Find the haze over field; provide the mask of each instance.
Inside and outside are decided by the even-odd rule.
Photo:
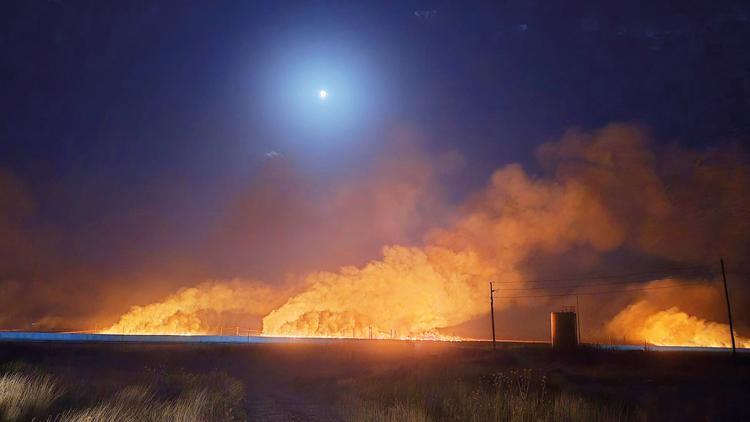
[[[371,2],[307,3],[187,1],[173,7],[151,0],[136,0],[113,5],[102,2],[11,2],[2,13],[0,133],[0,330],[194,334],[227,332],[264,335],[444,339],[489,338],[489,282],[495,282],[497,336],[504,339],[547,340],[550,311],[579,303],[583,341],[728,346],[729,332],[719,260],[724,258],[740,346],[750,337],[750,288],[750,165],[747,142],[750,137],[750,6],[744,1],[600,5],[522,1],[437,4],[416,8],[412,4]]]
[[[541,276],[528,261],[535,255],[543,255],[547,265],[565,269],[572,255],[586,261],[570,265],[607,272],[608,255],[638,254],[640,262],[651,262],[652,268],[678,268],[676,277],[654,281],[646,275],[628,285],[545,290],[554,294],[599,292],[619,288],[661,288],[685,282],[684,287],[669,289],[670,302],[657,301],[646,291],[620,292],[605,312],[615,316],[598,335],[669,345],[728,345],[728,326],[702,319],[707,315],[720,315],[723,304],[716,293],[716,255],[739,261],[746,251],[750,225],[745,217],[750,205],[750,169],[732,149],[703,151],[668,148],[655,150],[645,129],[632,125],[615,124],[593,132],[570,131],[560,140],[539,147],[540,175],[530,175],[519,165],[511,164],[494,172],[487,187],[454,211],[447,227],[428,230],[422,246],[385,246],[382,258],[361,266],[344,267],[334,272],[316,272],[289,282],[292,287],[277,295],[289,297],[271,311],[245,302],[254,295],[261,297],[269,292],[233,291],[226,285],[183,290],[160,303],[133,309],[107,332],[204,333],[216,331],[201,315],[221,313],[227,308],[254,317],[263,316],[263,334],[270,335],[368,337],[370,328],[379,336],[394,330],[402,337],[434,338],[487,313],[487,281],[500,280],[511,285],[508,296],[527,296],[530,291],[512,291],[524,286],[524,280]],[[498,307],[538,307],[538,297],[498,302]],[[703,266],[714,273],[686,278],[680,268]],[[684,306],[701,311],[699,317],[680,311]],[[402,185],[382,187],[383,191],[398,192]],[[411,187],[412,198],[428,195]],[[427,193],[437,189],[425,184],[419,188]],[[404,207],[404,201],[394,201],[393,207]],[[424,169],[428,173],[438,173],[440,169]],[[623,200],[640,196],[640,201]],[[186,324],[174,323],[185,317]]]

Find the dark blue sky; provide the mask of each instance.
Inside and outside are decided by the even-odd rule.
[[[23,219],[24,227],[41,228],[61,261],[82,263],[95,274],[156,267],[196,267],[200,277],[263,276],[269,257],[253,250],[257,245],[229,239],[227,259],[197,259],[214,255],[194,245],[228,237],[216,234],[215,224],[249,188],[279,177],[291,186],[304,179],[305,189],[324,191],[356,177],[375,159],[393,148],[393,134],[407,128],[424,140],[422,146],[430,155],[456,149],[465,159],[464,169],[446,188],[455,201],[484,184],[493,169],[514,161],[533,167],[534,148],[573,127],[594,128],[616,121],[637,122],[650,128],[659,142],[703,146],[747,140],[750,130],[750,12],[745,1],[694,2],[676,1],[608,5],[597,2],[352,2],[136,1],[37,1],[6,2],[0,21],[0,113],[0,167],[19,180],[37,208]],[[294,97],[308,81],[313,92],[320,83],[331,85],[331,103],[323,110],[317,98]],[[276,246],[279,251],[310,247],[311,240],[290,236]],[[292,175],[269,169],[269,153],[279,153]]]

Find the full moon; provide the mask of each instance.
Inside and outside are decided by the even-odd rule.
[[[326,90],[320,90],[319,92],[319,96],[321,100],[325,100],[327,98],[328,94]]]

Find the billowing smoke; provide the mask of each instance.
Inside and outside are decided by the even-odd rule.
[[[347,267],[335,273],[318,273],[309,276],[306,281],[310,286],[304,291],[292,297],[281,307],[275,310],[263,319],[263,333],[281,335],[339,336],[367,336],[372,329],[375,337],[393,331],[403,336],[431,336],[439,328],[455,325],[473,317],[479,312],[476,306],[482,302],[482,291],[476,288],[478,281],[489,275],[472,252],[456,252],[438,247],[414,248],[395,246],[385,248],[383,260],[372,262],[361,268]]]
[[[0,168],[0,273],[17,272],[28,265],[31,257],[35,254],[35,247],[34,242],[36,236],[27,229],[27,220],[35,213],[36,203],[28,192],[23,182],[11,172]]]
[[[626,305],[607,323],[599,341],[614,341],[622,343],[648,344],[670,346],[698,346],[731,347],[731,339],[729,325],[714,320],[726,321],[726,313],[724,293],[720,279],[706,280],[699,283],[694,280],[663,279],[653,281],[641,286],[647,289],[634,294]],[[750,347],[750,339],[739,335],[735,329],[737,347]],[[679,285],[677,289],[659,290],[663,287]]]
[[[234,280],[227,282],[206,282],[194,287],[183,289],[160,302],[142,306],[135,306],[104,333],[119,334],[209,334],[220,332],[224,326],[242,326],[247,329],[248,323],[245,318],[265,315],[279,303],[278,293],[267,286],[246,280]]]
[[[532,177],[518,165],[510,165],[494,173],[487,188],[466,205],[463,216],[450,228],[431,231],[426,238],[426,246],[418,248],[386,247],[383,259],[359,268],[345,268],[338,272],[311,275],[307,280],[310,287],[264,318],[264,332],[268,334],[339,335],[373,325],[379,330],[396,329],[407,335],[417,335],[459,324],[487,312],[487,282],[499,277],[506,282],[522,281],[526,275],[533,276],[533,269],[524,273],[524,262],[534,254],[559,256],[575,248],[584,248],[600,254],[626,249],[673,262],[690,263],[715,261],[719,254],[735,258],[747,251],[748,223],[744,217],[748,209],[748,169],[729,153],[711,152],[702,154],[670,148],[664,160],[657,158],[644,131],[628,125],[613,125],[593,133],[569,132],[561,141],[542,146],[538,154],[547,177]]]
[[[696,346],[731,347],[731,338],[728,324],[724,324],[711,321],[691,315],[674,306],[664,309],[654,307],[647,301],[639,301],[628,306],[616,315],[607,325],[607,332],[613,335],[618,341],[620,337],[625,337],[625,342],[632,341],[639,343],[644,342],[649,344],[671,346]],[[737,347],[750,347],[750,338],[738,336],[735,332]]]
[[[532,262],[558,260],[558,267],[574,272],[584,267],[605,272],[608,259],[620,255],[635,256],[652,266],[703,265],[716,262],[720,256],[736,263],[750,251],[750,171],[738,151],[730,147],[719,150],[698,151],[652,145],[647,132],[637,126],[617,124],[592,132],[571,130],[559,141],[543,145],[538,151],[539,171],[531,173],[515,163],[495,171],[486,187],[468,200],[451,224],[428,231],[421,246],[385,246],[382,258],[361,266],[309,274],[296,283],[299,291],[263,318],[263,332],[270,335],[363,336],[372,331],[377,337],[395,331],[401,336],[429,336],[487,313],[487,283],[498,278],[522,288],[523,280],[541,275]],[[707,331],[719,330],[723,327],[696,319],[671,306],[651,307],[638,300],[626,308],[607,326],[609,331],[668,329],[687,326],[676,320],[698,321]],[[216,305],[219,309],[241,309],[245,300],[227,294]],[[583,251],[589,258],[583,266],[566,260],[571,253]],[[190,326],[204,331],[201,317],[191,317]],[[685,343],[700,343],[704,339],[689,335]],[[679,288],[671,292],[674,299],[683,293]],[[610,309],[611,316],[623,308]],[[213,290],[197,292],[213,295]],[[630,293],[619,295],[631,300]],[[721,305],[713,302],[711,310]],[[501,308],[509,301],[496,304]]]

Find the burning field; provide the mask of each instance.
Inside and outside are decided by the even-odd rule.
[[[663,310],[653,308],[646,302],[641,301],[630,305],[614,317],[608,324],[607,330],[615,335],[621,334],[637,341],[641,340],[649,344],[667,346],[724,347],[731,347],[728,325],[705,320],[688,314],[682,311],[677,307],[673,307]],[[750,348],[750,338],[736,336],[736,347],[745,348]]]
[[[750,168],[732,148],[697,150],[653,146],[646,131],[633,125],[615,124],[593,132],[569,131],[561,140],[543,145],[537,152],[539,170],[532,172],[512,163],[495,171],[484,189],[468,197],[464,204],[447,212],[441,224],[425,228],[421,243],[384,246],[380,259],[331,271],[319,271],[300,276],[289,276],[281,283],[242,280],[206,282],[182,289],[150,304],[134,306],[103,332],[133,334],[215,334],[220,327],[231,325],[258,329],[265,336],[284,336],[433,339],[488,338],[488,281],[498,282],[495,304],[500,331],[545,340],[546,325],[527,322],[557,307],[583,297],[588,305],[581,308],[584,340],[622,339],[629,342],[659,345],[728,346],[730,340],[718,262],[720,257],[727,259],[731,289],[740,290],[741,268],[750,243]],[[418,219],[420,203],[434,197],[429,192],[444,161],[429,157],[415,160],[412,156],[406,167],[419,170],[420,177],[388,178],[388,190],[374,190],[375,200],[383,197],[392,218],[405,214]],[[748,326],[744,316],[738,317],[738,347],[750,347],[750,339],[741,336]]]
[[[0,421],[476,421],[595,421],[750,420],[750,174],[750,47],[750,0],[640,2],[490,1],[472,2],[292,1],[36,1],[3,2],[0,66],[2,105],[0,128]]]

